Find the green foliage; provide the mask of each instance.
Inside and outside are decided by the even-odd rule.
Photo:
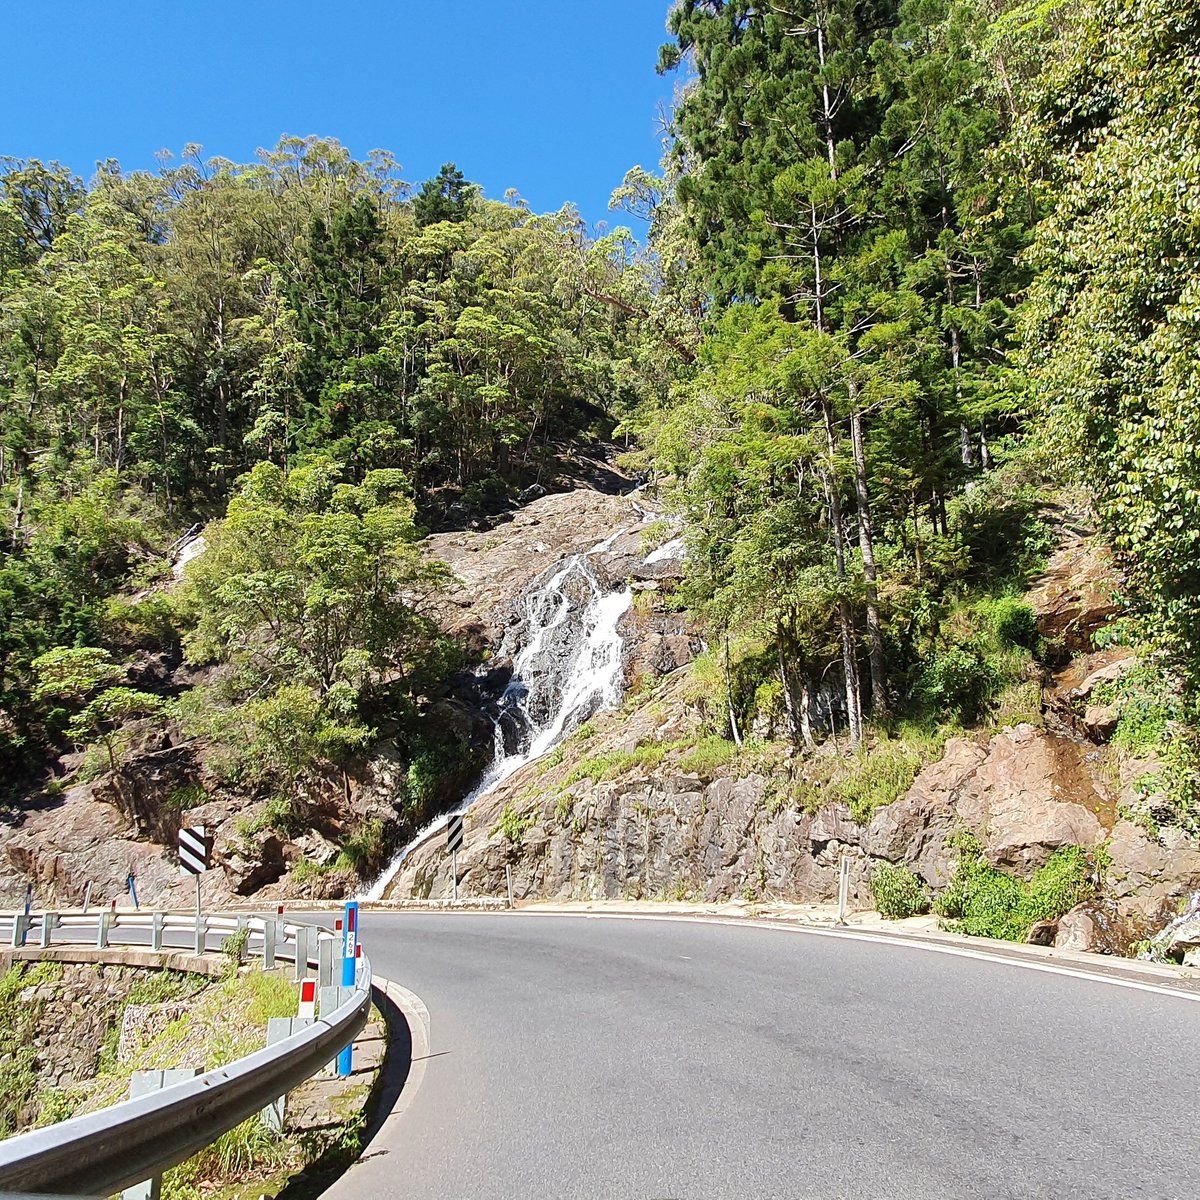
[[[855,821],[865,824],[876,808],[891,803],[905,793],[912,783],[922,763],[921,756],[903,743],[885,740],[858,756],[849,773],[832,789],[832,797],[847,804]]]
[[[1165,651],[1193,694],[1200,670],[1200,464],[1194,451],[1200,429],[1195,352],[1200,316],[1195,260],[1200,252],[1200,225],[1179,217],[1200,199],[1200,181],[1184,166],[1188,148],[1200,137],[1193,45],[1198,33],[1197,12],[1183,0],[1152,0],[1133,6],[1110,0],[1083,0],[1063,20],[1053,17],[1007,33],[1006,54],[1037,37],[1042,63],[1027,116],[1014,131],[1015,150],[1038,164],[1044,211],[1028,260],[1036,275],[1024,310],[1022,368],[1047,435],[1047,454],[1077,472],[1094,489],[1108,532],[1125,559],[1132,599],[1157,647]]]
[[[314,631],[292,664],[286,652],[254,669],[320,691],[323,711],[308,735],[332,734],[333,744],[308,747],[320,759],[356,752],[381,707],[403,727],[424,684],[405,673],[451,674],[446,645],[428,661],[376,602],[387,596],[422,608],[427,581],[395,578],[417,508],[438,522],[506,506],[523,485],[546,476],[565,441],[609,433],[613,416],[664,385],[670,373],[652,315],[654,276],[622,230],[591,241],[573,209],[538,216],[521,203],[488,202],[450,163],[410,201],[390,156],[380,151],[359,162],[333,139],[288,137],[249,164],[202,160],[196,147],[154,173],[123,174],[110,163],[88,186],[56,165],[5,158],[0,165],[0,777],[13,780],[65,736],[70,705],[35,695],[31,661],[53,650],[173,651],[182,633],[201,656],[270,645],[273,620]],[[335,485],[381,491],[360,504],[345,490],[309,505],[276,556],[262,463],[278,469],[283,493],[315,452],[345,466]],[[244,505],[206,533],[211,549],[187,571],[229,594],[207,597],[230,621],[209,620],[195,591],[182,610],[158,583],[169,575],[169,551],[185,528],[220,517],[232,497]],[[339,638],[348,598],[365,592],[372,613],[331,661],[313,664],[319,642]],[[329,684],[340,679],[371,691],[366,713],[335,713]],[[237,721],[195,721],[234,750],[248,740]],[[249,473],[259,490],[255,515],[232,482]],[[393,644],[399,661],[363,663],[353,655]],[[249,611],[262,598],[277,599],[252,632]],[[387,568],[378,583],[366,568],[379,546]],[[241,562],[229,562],[236,531],[242,533]],[[260,533],[262,556],[254,565],[248,544]],[[225,564],[229,577],[215,580],[209,560]]]
[[[208,800],[208,794],[203,785],[196,783],[188,783],[172,789],[163,802],[165,808],[176,811],[183,811],[200,806]]]
[[[274,465],[261,463],[242,483],[224,521],[209,533],[210,547],[188,575],[188,598],[196,623],[185,644],[193,659],[222,658],[234,671],[220,686],[189,697],[176,711],[185,726],[220,741],[230,750],[232,775],[271,780],[285,790],[319,763],[343,763],[375,736],[363,716],[385,704],[410,706],[444,667],[443,643],[434,623],[410,598],[434,594],[446,576],[443,568],[425,563],[414,547],[413,506],[404,493],[405,482],[396,471],[371,471],[360,486],[342,482],[342,470],[326,460],[316,460],[285,475]]]
[[[333,864],[320,864],[308,858],[301,858],[293,866],[291,872],[292,881],[299,887],[315,883],[330,872],[333,868]]]
[[[515,845],[520,843],[526,831],[534,827],[538,821],[537,813],[531,811],[522,814],[513,803],[509,801],[502,810],[497,823],[491,830],[489,836],[495,836],[498,832],[508,841]]]
[[[385,865],[388,848],[384,823],[380,818],[369,818],[363,822],[355,832],[342,846],[338,858],[338,865],[351,867],[360,877],[369,877],[377,873]]]
[[[1039,647],[1040,638],[1035,610],[1025,601],[1011,594],[983,599],[976,604],[975,610],[986,624],[994,640],[1002,646],[1020,647],[1035,653]]]
[[[418,226],[423,227],[445,221],[457,223],[464,220],[473,201],[479,194],[478,185],[468,183],[460,170],[451,162],[442,165],[437,176],[424,182],[412,202],[413,215]]]
[[[966,724],[993,710],[1006,691],[1009,713],[1019,713],[1022,699],[1011,691],[1038,676],[1033,654],[1042,650],[1034,612],[1026,602],[1008,593],[953,605],[943,618],[938,636],[932,641],[915,688],[916,697],[929,715]],[[1033,717],[1041,705],[1034,696],[1025,696],[1026,701]]]
[[[244,958],[249,939],[250,932],[248,927],[234,931],[224,939],[221,949],[227,961],[226,966],[227,972],[236,973]]]
[[[0,978],[0,1137],[8,1137],[20,1127],[23,1115],[33,1111],[39,1090],[35,1072],[36,1056],[35,1038],[39,1030],[39,1021],[42,1005],[35,1001],[23,1001],[20,996],[25,990],[56,982],[62,975],[62,965],[51,963],[26,964],[16,963]]]
[[[718,736],[707,736],[698,742],[687,747],[679,757],[678,764],[680,771],[689,774],[696,774],[702,777],[711,777],[716,771],[730,763],[737,753],[737,747],[732,741]]]
[[[162,1182],[162,1200],[197,1200],[209,1190],[204,1186],[210,1179],[236,1177],[257,1168],[282,1165],[287,1155],[287,1145],[266,1127],[259,1116],[255,1115],[222,1135],[201,1153],[165,1173]]]
[[[928,891],[920,879],[908,868],[879,861],[871,872],[870,885],[877,909],[886,919],[902,919],[928,912],[930,904]]]
[[[989,865],[977,840],[963,836],[960,841],[960,858],[950,885],[934,900],[934,908],[950,930],[976,936],[1024,941],[1035,921],[1056,919],[1088,898],[1094,890],[1092,864],[1086,851],[1076,846],[1061,847],[1027,882],[1000,871]]]

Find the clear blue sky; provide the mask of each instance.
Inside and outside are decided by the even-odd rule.
[[[4,64],[0,72],[0,154],[59,160],[89,178],[97,160],[115,156],[126,168],[153,168],[155,152],[199,141],[207,154],[245,161],[283,134],[335,136],[359,157],[375,147],[393,151],[410,183],[421,181],[450,159],[496,199],[513,186],[539,211],[573,200],[589,221],[620,219],[607,212],[607,196],[634,162],[653,168],[659,158],[658,109],[669,101],[675,81],[653,71],[670,0],[424,0],[9,0],[4,6]]]

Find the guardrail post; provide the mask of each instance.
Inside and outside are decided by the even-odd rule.
[[[335,985],[319,988],[318,1016],[323,1019],[328,1017],[350,998],[354,988]],[[349,1069],[342,1070],[342,1059],[349,1047],[342,1051],[322,1069],[322,1074],[335,1075],[350,1075]]]
[[[341,949],[342,957],[342,966],[340,982],[344,989],[353,990],[357,974],[358,918],[359,907],[357,901],[349,901],[345,908],[343,945]],[[352,1074],[352,1045],[347,1045],[337,1059],[337,1072],[339,1076],[348,1077]]]
[[[12,948],[24,947],[31,920],[30,916],[23,914],[14,914],[11,943]]]
[[[129,1090],[129,1099],[133,1099],[191,1079],[203,1072],[197,1068],[182,1069],[137,1071],[131,1076]],[[160,1175],[126,1189],[121,1194],[121,1200],[160,1200],[162,1179]]]
[[[96,947],[102,949],[109,947],[109,932],[113,914],[107,909],[102,909],[99,913]]]
[[[313,1024],[313,1019],[309,1017],[281,1018],[268,1018],[267,1036],[266,1045],[270,1046],[286,1039],[299,1030]],[[285,1116],[286,1095],[279,1097],[261,1111],[262,1122],[268,1129],[277,1134],[282,1134]]]
[[[335,939],[328,937],[321,937],[318,933],[317,947],[318,969],[317,975],[318,985],[322,990],[333,985]]]
[[[276,964],[276,935],[277,923],[274,918],[266,918],[263,922],[263,971],[269,971],[274,969]]]
[[[296,949],[296,958],[294,968],[294,977],[297,983],[308,974],[308,925],[295,925]]]
[[[51,945],[52,931],[60,925],[60,918],[58,913],[47,912],[42,914],[41,927],[40,946],[45,949]]]
[[[165,918],[165,914],[161,912],[155,912],[152,914],[151,935],[151,949],[155,951],[161,951],[163,947],[163,935]]]

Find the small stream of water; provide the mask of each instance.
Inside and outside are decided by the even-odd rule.
[[[630,588],[608,592],[589,561],[594,554],[606,552],[625,530],[621,530],[585,552],[567,557],[533,582],[518,602],[519,620],[506,636],[500,653],[513,659],[513,675],[499,702],[493,760],[476,786],[453,812],[463,812],[525,765],[549,752],[597,711],[618,706],[623,694],[623,641],[617,627],[633,601]],[[410,852],[444,826],[452,813],[443,814],[431,821],[398,854],[360,899],[377,900],[383,898]]]

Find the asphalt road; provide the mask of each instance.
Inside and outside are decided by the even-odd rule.
[[[651,920],[619,921],[534,916],[367,913],[361,931],[375,970],[417,992],[431,1013],[431,1045],[423,1080],[366,1158],[333,1187],[333,1198],[528,1200],[614,1197],[650,1200],[885,1198],[1191,1198],[1200,1195],[1195,1113],[1200,1005],[1186,1000],[897,945],[872,944],[792,931]]]

